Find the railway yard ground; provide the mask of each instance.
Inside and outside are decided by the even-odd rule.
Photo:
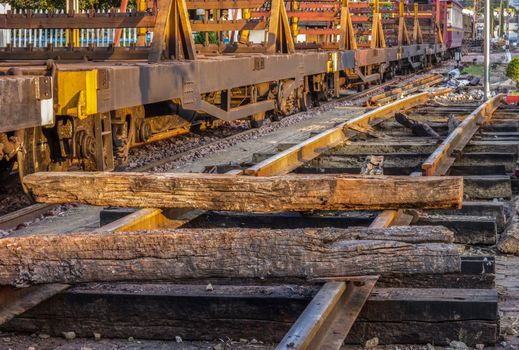
[[[229,122],[220,127],[139,146],[130,151],[126,168],[111,173],[47,172],[28,175],[24,181],[38,204],[31,204],[12,175],[0,199],[0,285],[0,349],[112,350],[117,349],[304,349],[336,349],[340,347],[352,349],[515,349],[519,348],[519,107],[505,104],[502,94],[512,85],[504,75],[504,65],[495,65],[492,86],[497,95],[484,103],[480,85],[459,87],[460,82],[474,77],[447,79],[455,64],[451,61],[434,70],[396,79],[382,87],[344,94],[339,98],[253,129],[244,121]],[[477,73],[480,54],[467,54],[462,64]],[[405,85],[422,80],[415,88]]]
[[[57,235],[56,247],[63,247],[65,255],[59,251],[25,252],[17,263],[27,267],[30,259],[38,260],[38,268],[25,271],[23,277],[30,285],[40,277],[45,284],[32,285],[27,296],[10,306],[8,292],[4,300],[6,307],[1,311],[0,349],[274,349],[277,343],[284,340],[286,349],[297,348],[298,337],[316,341],[310,327],[319,313],[321,320],[334,319],[310,300],[320,295],[323,304],[331,303],[327,294],[340,283],[358,289],[369,289],[358,293],[364,308],[348,318],[357,318],[343,348],[405,349],[464,348],[513,349],[519,347],[519,257],[498,251],[518,252],[517,197],[519,186],[516,177],[519,140],[519,122],[517,108],[498,102],[499,96],[486,108],[467,87],[461,92],[442,84],[388,102],[380,107],[363,105],[370,95],[362,94],[325,103],[320,106],[253,129],[243,122],[235,122],[218,129],[165,140],[133,149],[129,156],[128,173],[148,173],[218,174],[270,176],[294,172],[302,174],[327,174],[410,175],[424,168],[424,175],[451,175],[464,177],[463,209],[403,210],[368,210],[308,212],[237,213],[213,209],[206,210],[124,209],[100,204],[96,206],[75,203],[89,203],[88,193],[81,191],[82,179],[70,191],[53,185],[64,204],[54,203],[34,188],[36,199],[49,203],[29,206],[25,199],[15,204],[15,211],[6,204],[2,209],[8,214],[0,218],[4,239],[24,250],[22,238],[35,239],[48,233]],[[431,243],[424,237],[423,245],[437,245],[440,253],[423,265],[414,258],[405,261],[415,264],[417,272],[401,267],[389,272],[375,266],[378,281],[373,281],[364,273],[317,282],[294,277],[250,279],[231,266],[227,267],[234,278],[215,277],[179,278],[176,283],[166,282],[143,262],[131,268],[152,275],[148,281],[115,282],[101,273],[93,272],[91,280],[83,281],[77,269],[88,268],[88,257],[67,257],[67,236],[79,232],[95,232],[111,237],[111,233],[138,230],[216,230],[212,233],[251,230],[281,232],[291,230],[295,233],[328,227],[332,230],[389,230],[402,224],[420,234],[420,228],[444,226],[451,236]],[[461,260],[461,269],[444,267],[453,259]],[[152,253],[160,260],[161,253],[146,252],[145,244],[137,261]],[[433,72],[446,74],[454,68],[451,63]],[[402,112],[405,120],[397,122],[394,112]],[[355,301],[343,300],[349,307],[358,308]],[[293,338],[292,344],[283,337],[288,331]],[[94,251],[100,247],[86,245],[82,249]],[[40,257],[63,266],[57,269]],[[0,274],[5,282],[10,279],[10,273]],[[43,178],[35,181],[37,187],[47,180]],[[326,135],[341,133],[338,140]],[[503,85],[503,76],[493,82]],[[463,152],[456,156],[452,149],[458,149]],[[457,131],[464,137],[452,138]],[[414,81],[424,75],[407,78]],[[129,192],[139,194],[138,187]],[[295,322],[299,329],[290,329]]]

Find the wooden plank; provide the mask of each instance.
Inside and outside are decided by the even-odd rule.
[[[350,330],[362,309],[378,278],[367,279],[355,282],[327,282],[323,286],[275,349],[281,350],[289,349],[315,349],[332,350],[341,348]]]
[[[343,213],[331,212],[333,213],[319,212],[315,213],[247,214],[227,212],[210,212],[189,223],[185,228],[218,228],[259,228],[286,229],[327,227],[344,228],[356,226],[369,226],[377,215],[373,212],[365,213],[349,212]],[[433,214],[424,214],[419,216],[413,224],[430,226],[434,225],[443,226],[453,231],[455,243],[491,245],[496,244],[497,228],[495,217],[484,216]]]
[[[511,209],[511,214],[510,223],[506,229],[501,236],[499,241],[497,247],[499,251],[506,254],[510,254],[519,255],[519,199],[515,199],[513,202],[513,205]]]
[[[53,203],[77,202],[94,205],[124,207],[183,208],[193,208],[207,210],[216,210],[264,212],[327,210],[354,210],[404,208],[455,208],[461,206],[463,187],[462,177],[431,177],[425,178],[374,176],[312,175],[292,175],[268,177],[256,177],[210,174],[187,174],[173,173],[161,174],[139,173],[104,173],[42,172],[28,175],[24,178],[24,182],[38,202]]]
[[[456,248],[448,243],[453,241],[453,233],[442,227],[417,226],[382,229],[357,228],[339,229],[328,228],[322,229],[275,230],[267,229],[186,229],[149,231],[145,233],[103,232],[56,235],[51,234],[3,238],[0,248],[0,284],[20,286],[42,283],[75,283],[92,281],[147,280],[172,280],[186,278],[230,277],[239,278],[306,278],[394,273],[440,273],[457,272],[460,268],[460,256]]]
[[[339,146],[323,153],[323,155],[333,155],[337,156],[348,155],[374,155],[397,154],[412,154],[421,153],[430,155],[438,146],[438,141],[435,139],[423,137],[415,138],[400,138],[396,141],[391,139],[382,141],[377,139],[366,141],[359,140],[342,146]],[[488,153],[493,152],[500,153],[517,154],[518,150],[519,142],[515,141],[471,141],[466,147],[466,152],[471,153]],[[283,151],[295,145],[294,143],[281,143],[277,145],[277,151]]]
[[[78,29],[85,28],[89,29],[112,28],[154,28],[156,18],[155,15],[144,12],[133,12],[129,14],[115,13],[110,12],[105,14],[96,13],[95,15],[87,14],[75,14],[71,16],[67,14],[33,14],[29,15],[19,14],[0,14],[0,29],[40,29],[44,28],[57,29]]]
[[[177,334],[186,340],[212,340],[220,337],[255,339],[267,342],[279,342],[318,291],[317,286],[304,286],[292,284],[235,286],[218,284],[211,280],[214,290],[206,291],[206,283],[198,285],[162,283],[97,283],[77,286],[57,296],[5,325],[1,331],[21,331],[31,333],[42,331],[52,335],[61,336],[61,332],[73,329],[79,337],[91,337],[92,333],[101,330],[104,337],[147,339],[174,339]],[[382,341],[390,340],[394,343],[404,343],[413,340],[415,344],[431,343],[448,345],[449,341],[461,337],[469,344],[495,342],[497,337],[497,311],[498,297],[496,291],[442,289],[406,290],[406,294],[397,293],[395,289],[375,288],[364,307],[359,319],[350,333],[357,336],[348,338],[348,342],[360,343],[376,336]],[[372,329],[367,324],[374,324]]]
[[[422,215],[417,219],[416,225],[439,225],[444,226],[453,231],[455,242],[458,243],[478,245],[493,245],[496,243],[497,235],[497,227],[495,218],[482,216],[434,215]]]
[[[417,321],[378,322],[357,320],[357,321],[345,343],[364,344],[369,340],[377,336],[380,345],[407,344],[430,344],[434,343],[437,346],[448,348],[451,340],[459,340],[471,347],[475,347],[476,344],[495,345],[499,335],[499,326],[497,321],[480,320],[452,321],[439,322]]]
[[[4,323],[34,307],[43,301],[63,291],[70,286],[67,284],[60,284],[56,283],[54,284],[49,284],[41,286],[35,286],[27,288],[0,287],[0,325],[4,324]]]
[[[496,175],[494,176],[464,176],[464,195],[466,199],[477,200],[508,199],[512,197],[512,189],[510,176],[504,175],[502,176]]]

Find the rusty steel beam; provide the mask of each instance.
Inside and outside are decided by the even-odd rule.
[[[301,9],[315,9],[319,10],[328,9],[338,9],[341,7],[341,3],[336,2],[334,3],[325,3],[319,2],[311,3],[307,3],[301,2],[303,3],[298,3],[298,8]]]
[[[341,29],[323,28],[310,28],[306,29],[302,28],[298,30],[298,33],[304,35],[331,35],[331,34],[335,35],[339,35],[343,34]]]
[[[371,97],[369,103],[377,105],[385,104],[392,100],[401,96],[409,94],[415,92],[420,89],[441,83],[443,80],[443,76],[436,74],[432,74],[406,85]]]
[[[425,92],[413,95],[378,108],[348,121],[344,122],[333,128],[325,131],[303,142],[273,156],[243,171],[246,175],[259,176],[267,176],[287,174],[305,163],[317,157],[324,152],[345,142],[360,133],[371,130],[372,126],[378,124],[391,117],[395,112],[412,108],[427,101],[434,95],[447,93],[451,89],[442,89],[434,93]]]
[[[499,106],[502,103],[503,95],[498,95],[484,103],[468,116],[458,126],[427,159],[422,166],[422,170],[426,176],[445,175],[456,159],[461,156],[464,148],[479,129],[481,125],[489,122],[492,117],[493,113]]]
[[[208,10],[217,9],[236,9],[253,8],[257,8],[261,7],[265,4],[266,0],[187,0],[186,3],[187,9],[204,9]]]
[[[325,283],[306,308],[276,348],[278,350],[297,350],[312,349],[335,350],[341,348],[349,332],[371,292],[378,278],[377,276],[368,276],[364,278],[358,278],[354,281],[334,281]]]
[[[0,29],[40,29],[44,28],[59,29],[78,29],[85,28],[89,29],[110,28],[153,28],[156,20],[155,15],[145,12],[132,12],[128,13],[108,13],[102,14],[98,13],[92,14],[87,13],[70,15],[66,14],[8,14],[0,15]]]
[[[192,21],[191,27],[193,31],[208,32],[213,31],[217,32],[226,31],[257,30],[261,30],[266,28],[267,26],[265,21],[255,20],[228,20],[230,21],[210,22],[204,23],[200,21]]]
[[[6,230],[15,229],[18,225],[23,223],[29,221],[33,220],[48,212],[56,206],[41,203],[37,203],[29,206],[7,214],[0,217],[0,230]]]

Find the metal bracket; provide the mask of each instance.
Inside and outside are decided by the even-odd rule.
[[[45,77],[39,77],[39,78],[35,80],[35,97],[40,100],[44,100],[52,98],[53,94],[52,93],[52,81],[51,77],[47,76],[43,76]]]

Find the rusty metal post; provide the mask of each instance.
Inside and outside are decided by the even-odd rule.
[[[120,46],[120,41],[123,28],[118,28],[115,32],[114,38],[113,42],[116,47]],[[128,2],[128,0],[121,0],[120,8],[120,12],[123,13],[125,13],[127,8]]]
[[[247,44],[247,43],[249,39],[249,35],[250,31],[246,29],[243,29],[240,34],[239,43],[242,44]],[[245,20],[250,20],[251,16],[251,12],[250,9],[246,8],[244,9],[242,9],[242,18]]]
[[[419,10],[418,3],[414,3],[414,17],[413,36],[413,40],[414,44],[420,43],[421,45],[423,42],[423,38],[418,15]]]
[[[295,17],[292,17],[292,34],[294,42],[298,41],[297,40],[298,32],[298,25],[299,19],[297,16],[293,16]],[[292,11],[296,12],[299,8],[298,4],[296,0],[293,0],[292,3]]]
[[[473,8],[474,6],[473,12],[474,10],[473,16],[473,20],[472,35],[472,39],[475,40],[477,35],[477,23],[478,15],[477,17],[478,4],[478,0],[474,0],[473,2],[474,4]]]
[[[441,8],[441,4],[440,0],[436,0],[435,5],[435,25],[437,34],[435,38],[435,43],[437,44],[438,43],[443,44],[443,33],[441,29],[440,16],[441,16],[440,11]]]
[[[138,28],[137,42],[137,46],[145,46],[146,44],[146,38],[147,28]],[[146,11],[147,9],[147,4],[146,0],[137,0],[137,10],[140,11]]]
[[[80,45],[79,34],[79,30],[77,29],[67,29],[66,32],[66,37],[67,45],[71,47],[79,47]],[[66,8],[67,14],[72,15],[79,13],[79,0],[67,0],[66,3]]]

